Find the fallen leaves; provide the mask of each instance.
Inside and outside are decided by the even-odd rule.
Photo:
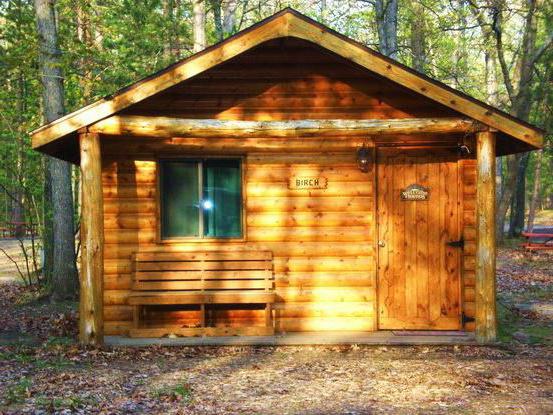
[[[115,414],[143,413],[166,414],[350,414],[477,413],[482,414],[553,413],[553,350],[549,347],[515,343],[499,348],[468,346],[374,347],[359,345],[341,346],[275,347],[197,347],[177,348],[153,346],[146,348],[82,348],[74,343],[77,316],[71,307],[59,309],[46,302],[14,305],[26,292],[20,287],[2,286],[0,290],[0,336],[10,330],[35,336],[39,340],[35,346],[21,345],[0,346],[0,414],[78,413]],[[499,287],[503,295],[517,293],[523,296],[551,286],[552,269],[550,257],[516,250],[501,250],[499,260]],[[521,314],[531,324],[535,315]]]

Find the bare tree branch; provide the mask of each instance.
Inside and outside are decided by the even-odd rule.
[[[544,42],[540,48],[538,48],[530,60],[530,66],[534,66],[541,57],[550,46],[553,45],[553,32],[549,33],[549,34]]]
[[[23,281],[26,285],[30,285],[30,283],[28,283],[16,260],[11,257],[7,252],[7,251],[2,248],[0,248],[0,251],[14,264],[16,268],[18,273]]]
[[[502,12],[498,7],[494,6],[492,10],[493,20],[492,29],[496,39],[496,46],[498,57],[500,64],[502,74],[509,98],[512,105],[515,101],[516,94],[510,77],[509,72],[508,66],[505,58],[502,37]]]

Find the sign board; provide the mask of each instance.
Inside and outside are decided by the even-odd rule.
[[[324,177],[302,176],[294,176],[289,179],[288,188],[293,190],[297,190],[322,189],[327,189],[327,179]]]
[[[401,201],[424,201],[428,200],[429,196],[429,189],[420,185],[416,184],[412,184],[408,186],[408,187],[401,191]]]

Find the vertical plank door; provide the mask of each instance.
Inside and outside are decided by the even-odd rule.
[[[460,303],[461,248],[446,244],[460,239],[459,212],[458,163],[455,155],[451,153],[430,151],[390,149],[379,149],[377,157],[378,263],[378,329],[453,330],[461,328]],[[428,189],[428,200],[406,201],[401,200],[401,192],[414,183]]]

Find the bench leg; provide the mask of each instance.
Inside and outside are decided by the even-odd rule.
[[[200,307],[200,325],[203,329],[206,325],[206,313],[205,304],[201,304]]]
[[[133,308],[133,328],[139,328],[139,324],[141,307],[140,305],[134,305]]]
[[[272,307],[271,303],[267,303],[265,309],[265,318],[266,326],[272,328],[273,326]]]

